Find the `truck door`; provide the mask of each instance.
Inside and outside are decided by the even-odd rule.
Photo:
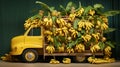
[[[36,45],[36,48],[40,48],[44,47],[42,46],[43,44],[43,39],[41,35],[41,28],[39,27],[37,28],[31,28],[31,29],[28,33],[26,37],[25,35],[25,44],[29,44],[31,47],[35,47]],[[39,44],[39,47],[38,46]]]

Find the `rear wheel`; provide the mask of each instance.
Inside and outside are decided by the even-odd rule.
[[[86,56],[82,56],[78,55],[76,56],[75,57],[75,61],[78,62],[86,62]]]
[[[23,53],[22,55],[23,61],[31,63],[32,62],[36,62],[38,58],[38,54],[36,50],[32,49],[26,49]]]

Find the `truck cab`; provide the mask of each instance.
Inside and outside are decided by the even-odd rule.
[[[38,59],[38,55],[43,54],[43,50],[42,52],[43,46],[43,41],[44,43],[43,38],[43,34],[41,30],[43,29],[40,27],[36,27],[32,26],[28,28],[24,34],[24,35],[17,36],[13,38],[12,37],[11,44],[11,50],[10,54],[14,56],[21,55],[24,61],[31,62],[33,62],[37,60]]]

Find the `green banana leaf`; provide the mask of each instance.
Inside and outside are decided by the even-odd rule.
[[[71,48],[75,45],[75,41],[72,41],[67,44],[67,48]]]
[[[113,16],[119,14],[120,14],[120,10],[115,10],[113,11],[108,11],[103,13],[103,15],[108,16]]]
[[[58,37],[54,37],[54,44],[56,48],[57,48],[62,45],[58,40]]]
[[[46,4],[42,2],[38,1],[35,2],[38,4],[39,4],[45,9],[50,12],[52,12],[54,9],[54,7],[50,7]]]
[[[113,48],[115,48],[115,47],[112,43],[111,41],[104,42],[106,43],[106,44]]]
[[[101,4],[94,4],[94,9],[104,8],[105,7]]]
[[[76,29],[79,27],[77,26],[79,21],[79,19],[76,19],[72,22],[75,22],[73,24],[73,28]]]
[[[65,8],[61,5],[60,4],[60,8],[62,9],[61,13],[62,11],[62,14],[67,14],[67,12]]]
[[[103,50],[105,48],[105,44],[103,42],[99,42],[100,49]]]
[[[78,33],[78,37],[81,37],[82,35],[79,31]]]
[[[69,3],[65,6],[67,7],[63,7],[61,4],[60,7],[62,10],[62,12],[66,14],[66,15],[69,14],[72,7],[76,7],[76,5],[72,2],[67,2]]]
[[[108,33],[112,32],[116,30],[115,28],[109,28],[106,30],[102,32],[104,33]]]
[[[33,20],[37,18],[41,19],[43,17],[41,15],[37,14],[33,16],[32,15],[31,20]]]

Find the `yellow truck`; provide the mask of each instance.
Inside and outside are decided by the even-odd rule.
[[[46,44],[44,38],[43,29],[44,31],[43,27],[37,27],[37,28],[33,26],[32,26],[28,28],[24,34],[24,35],[14,37],[11,41],[11,50],[10,55],[15,56],[22,56],[23,60],[27,62],[33,62],[37,61],[39,55],[42,55],[45,60],[45,56],[73,56],[77,58],[75,59],[79,62],[83,61],[84,59],[85,61],[85,56],[89,56],[94,54],[89,50],[85,50],[85,51],[80,53],[76,52],[77,53],[73,53],[61,52],[63,53],[55,52],[51,54],[49,52],[48,54],[45,48]],[[103,54],[102,52],[98,52],[93,55],[103,55]]]

